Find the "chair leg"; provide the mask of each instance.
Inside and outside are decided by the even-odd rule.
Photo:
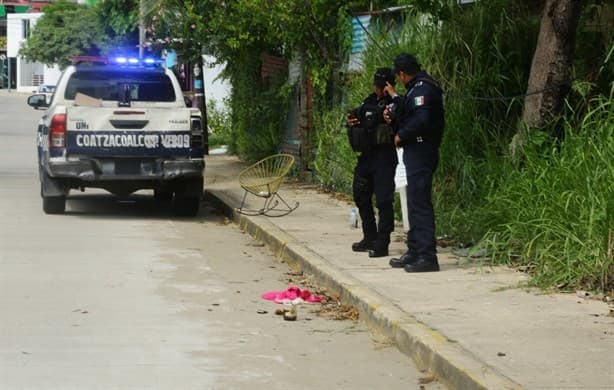
[[[294,206],[290,206],[283,198],[279,193],[275,193],[269,202],[269,206],[273,199],[273,198],[277,198],[284,204],[285,208],[276,209],[280,202],[276,199],[274,205],[264,210],[263,214],[269,217],[279,217],[284,216],[295,210],[299,206],[299,202],[296,202]]]
[[[243,206],[245,205],[245,201],[248,193],[249,192],[245,191],[244,194],[240,207],[238,208],[238,212],[239,211],[243,210]]]
[[[270,208],[270,203],[272,199],[272,197],[266,197],[264,201],[263,207],[259,210],[259,214],[262,215],[266,215],[267,210],[271,209]]]
[[[263,213],[263,209],[257,210],[248,210],[244,209],[245,203],[248,193],[248,191],[245,191],[240,207],[235,210],[240,213],[245,215],[252,216],[262,215]]]
[[[248,191],[245,191],[240,207],[235,210],[242,214],[250,216],[264,215],[270,217],[280,217],[288,214],[298,208],[299,204],[297,201],[293,207],[287,202],[286,202],[280,194],[276,193],[271,196],[265,198],[264,203],[262,208],[258,210],[248,209],[244,209]],[[280,200],[283,207],[278,208],[280,205]]]

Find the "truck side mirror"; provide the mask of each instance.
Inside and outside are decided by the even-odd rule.
[[[185,96],[184,97],[184,102],[186,106],[186,107],[191,108],[193,103],[191,99]]]
[[[36,94],[29,97],[28,96],[27,103],[28,105],[36,109],[43,107],[49,107],[49,104],[47,103],[46,96],[43,94]]]

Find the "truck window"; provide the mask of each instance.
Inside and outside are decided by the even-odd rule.
[[[130,89],[130,97],[131,101],[155,102],[172,102],[176,100],[173,85],[169,77],[165,74],[160,72],[140,73],[132,73],[126,74],[114,71],[77,71],[71,77],[68,82],[65,92],[65,99],[70,100],[74,100],[76,93],[80,92],[94,98],[113,101],[119,100],[120,96],[120,91],[124,90],[127,85]]]

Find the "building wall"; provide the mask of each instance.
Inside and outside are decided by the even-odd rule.
[[[16,88],[19,92],[31,92],[36,90],[37,86],[43,84],[48,84],[55,85],[59,77],[60,72],[57,67],[50,67],[38,62],[28,62],[18,55],[21,45],[25,42],[28,35],[34,27],[37,21],[43,14],[41,13],[24,13],[20,14],[7,14],[7,56],[10,58],[16,58],[16,80],[14,80]]]

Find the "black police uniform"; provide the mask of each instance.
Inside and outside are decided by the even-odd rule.
[[[406,85],[408,92],[405,97],[397,98],[396,102],[401,105],[398,115],[397,124],[397,133],[401,139],[404,150],[403,158],[407,175],[407,199],[410,229],[407,239],[408,251],[401,259],[406,271],[413,272],[406,263],[414,263],[419,259],[422,268],[426,266],[426,270],[439,270],[436,254],[435,223],[434,212],[431,197],[433,175],[438,165],[439,157],[438,151],[442,138],[445,124],[442,91],[438,83],[424,71],[419,71],[411,81]],[[398,259],[393,259],[390,264],[394,267],[393,261]]]
[[[353,244],[352,248],[356,251],[364,251],[369,250],[369,257],[387,256],[391,233],[394,228],[394,217],[393,206],[395,186],[394,177],[398,160],[396,151],[394,146],[392,128],[387,125],[383,119],[383,108],[392,102],[391,97],[385,96],[379,100],[374,92],[365,99],[359,111],[366,107],[381,106],[380,117],[376,126],[383,126],[389,130],[388,139],[373,143],[370,148],[360,154],[354,171],[353,190],[353,198],[359,210],[364,238],[361,242]],[[372,199],[375,194],[379,220],[376,225]]]

